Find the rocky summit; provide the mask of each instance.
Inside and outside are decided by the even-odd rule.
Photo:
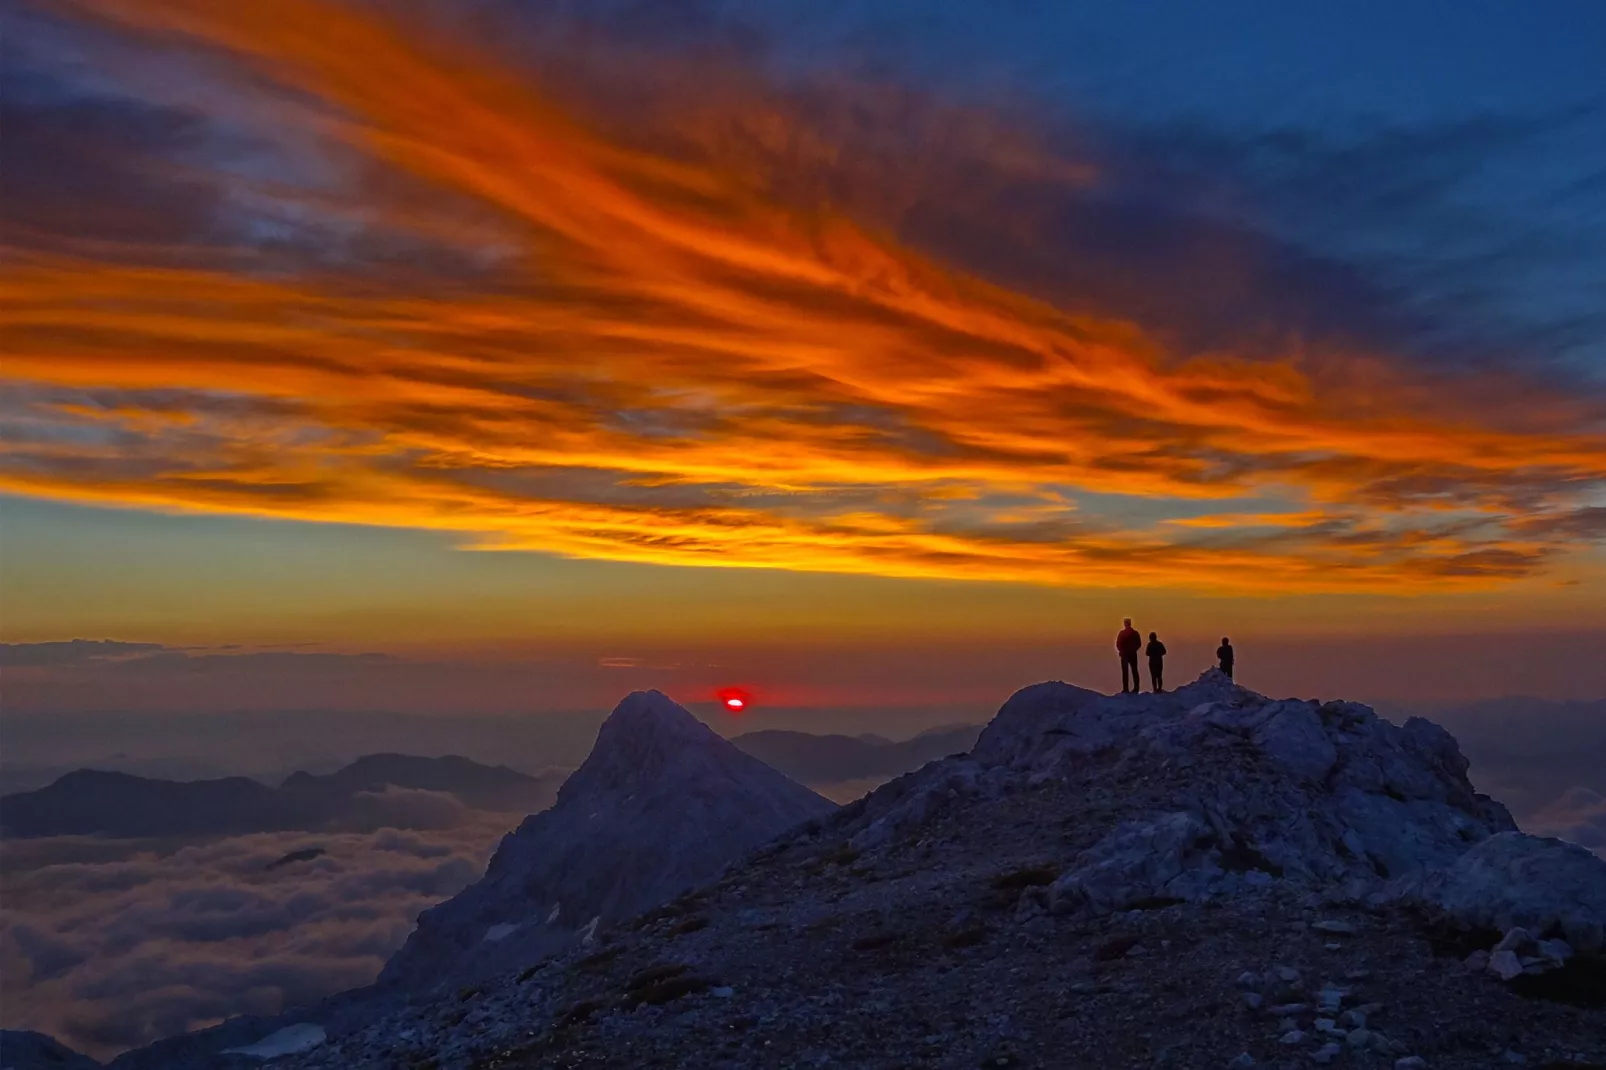
[[[1454,738],[1424,719],[1395,726],[1356,703],[1267,699],[1214,672],[1171,694],[1109,697],[1056,682],[1027,687],[1008,701],[969,754],[942,759],[764,843],[693,891],[631,918],[630,898],[591,897],[571,869],[634,875],[657,888],[690,876],[699,841],[673,842],[668,824],[649,824],[604,863],[605,841],[584,831],[702,805],[692,790],[652,796],[665,753],[650,733],[694,733],[658,696],[632,696],[610,722],[620,738],[574,777],[557,806],[511,835],[483,883],[428,914],[398,964],[440,962],[553,910],[587,938],[481,975],[481,980],[394,1007],[273,1065],[299,1068],[770,1067],[1340,1067],[1449,1068],[1606,1066],[1606,862],[1572,844],[1520,834],[1503,807],[1474,791]],[[817,807],[793,787],[754,807],[760,820]],[[726,769],[716,747],[685,761]]]
[[[563,785],[554,806],[526,820],[499,845],[482,880],[419,916],[417,929],[382,971],[380,985],[417,991],[441,984],[458,985],[501,969],[518,968],[571,944],[592,943],[599,928],[612,926],[714,878],[728,862],[802,822],[829,814],[834,805],[729,743],[660,692],[650,691],[629,694],[603,723],[590,756]]]

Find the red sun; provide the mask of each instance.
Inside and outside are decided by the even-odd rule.
[[[724,688],[717,692],[717,696],[723,708],[729,713],[736,715],[744,713],[750,705],[751,699],[747,692],[737,688]]]

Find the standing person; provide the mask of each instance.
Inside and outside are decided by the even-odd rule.
[[[1224,673],[1229,679],[1233,677],[1234,659],[1234,650],[1230,643],[1228,637],[1222,637],[1221,644],[1216,653],[1219,663],[1220,671]]]
[[[1142,644],[1142,637],[1132,626],[1132,619],[1125,618],[1123,627],[1116,639],[1116,648],[1121,660],[1123,688],[1121,693],[1138,693],[1142,687],[1138,669],[1137,656]],[[1130,688],[1128,682],[1128,672],[1130,668]]]
[[[1158,640],[1157,633],[1150,631],[1145,652],[1148,659],[1152,688],[1155,693],[1163,692],[1163,662],[1166,652],[1166,646]]]

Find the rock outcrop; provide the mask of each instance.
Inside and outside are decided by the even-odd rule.
[[[601,728],[590,756],[562,787],[553,808],[530,817],[503,840],[482,880],[420,916],[417,929],[384,969],[379,984],[413,989],[449,980],[455,983],[504,967],[525,965],[552,951],[589,938],[600,925],[612,925],[708,881],[750,849],[807,820],[831,813],[834,805],[727,742],[662,693],[636,691],[621,702]]]
[[[1603,928],[1606,917],[1606,862],[1581,846],[1555,839],[1502,831],[1471,848],[1447,868],[1434,871],[1407,888],[1410,895],[1443,911],[1447,916],[1465,927],[1509,932],[1519,928],[1530,934],[1557,933],[1575,950],[1594,954],[1606,950]]]
[[[1118,794],[1121,786],[1142,778],[1166,790],[1166,807],[1133,815],[1083,851],[1045,893],[1055,909],[1110,913],[1138,900],[1164,896],[1195,901],[1279,880],[1348,887],[1353,893],[1384,891],[1393,880],[1455,862],[1474,844],[1515,827],[1504,807],[1475,791],[1453,737],[1421,717],[1396,726],[1357,703],[1265,699],[1213,671],[1176,692],[1141,697],[1107,696],[1061,683],[1037,684],[1013,695],[982,734],[971,756],[941,763],[871,794],[852,844],[861,849],[888,842],[956,800],[994,798],[1051,780],[1084,780]]]

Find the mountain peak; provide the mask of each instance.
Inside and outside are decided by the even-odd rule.
[[[668,745],[704,741],[710,737],[718,738],[715,733],[683,707],[656,689],[633,691],[619,702],[600,728],[597,747],[613,745],[622,740],[650,738],[657,743]]]
[[[560,801],[598,793],[627,795],[667,780],[694,778],[712,766],[759,764],[722,738],[683,707],[657,690],[633,691],[622,700],[603,723],[591,753],[560,791]]]
[[[612,924],[706,882],[751,849],[810,818],[826,816],[833,804],[725,740],[664,694],[651,690],[633,692],[620,702],[601,727],[589,757],[563,785],[553,808],[529,817],[503,841],[481,881],[420,916],[418,928],[385,968],[381,983],[437,984],[444,977],[474,977],[513,963],[527,963],[593,934],[598,922]]]

